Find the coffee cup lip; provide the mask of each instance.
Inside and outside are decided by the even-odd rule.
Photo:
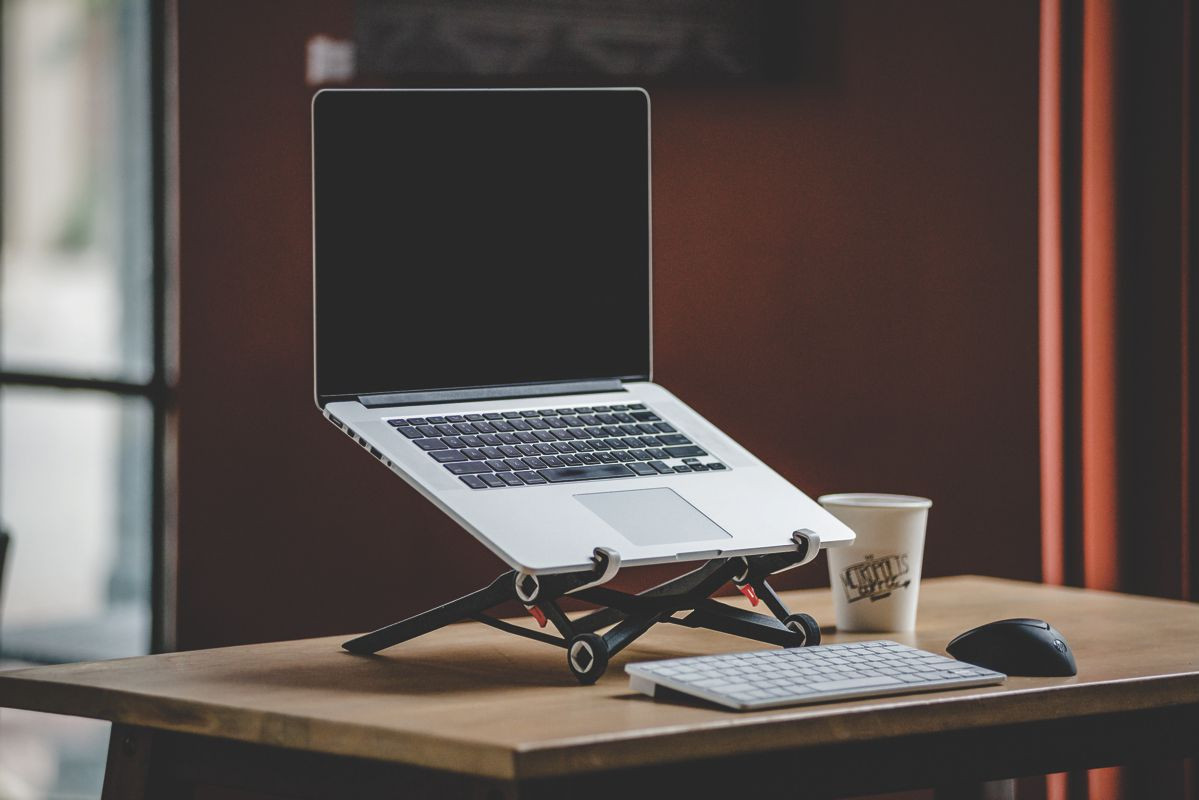
[[[898,509],[927,509],[933,504],[930,499],[917,496],[882,493],[838,493],[822,495],[818,499],[820,505],[857,508]]]

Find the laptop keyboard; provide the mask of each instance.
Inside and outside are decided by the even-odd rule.
[[[544,409],[390,419],[388,424],[471,488],[478,490],[616,478],[652,477],[665,474],[724,471],[728,468],[644,404]]]

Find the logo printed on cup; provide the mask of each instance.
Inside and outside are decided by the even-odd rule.
[[[847,602],[852,603],[865,599],[875,602],[890,596],[895,590],[908,588],[911,584],[911,579],[905,579],[909,572],[909,561],[907,553],[879,556],[867,553],[865,560],[850,565],[841,572],[841,581],[846,594]]]

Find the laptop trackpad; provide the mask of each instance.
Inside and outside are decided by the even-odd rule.
[[[669,488],[604,492],[575,495],[575,498],[633,543],[640,546],[731,538],[730,534]]]

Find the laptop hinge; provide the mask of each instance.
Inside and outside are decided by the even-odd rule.
[[[619,378],[595,380],[483,387],[361,395],[357,399],[363,405],[369,408],[454,402],[463,402],[557,395],[625,391]]]

